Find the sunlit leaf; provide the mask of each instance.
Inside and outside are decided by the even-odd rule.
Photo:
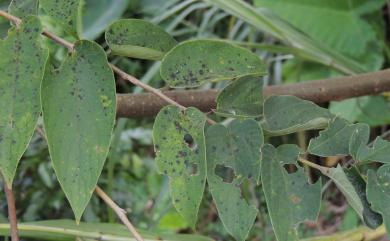
[[[169,86],[178,88],[183,87],[194,87],[199,86],[208,81],[230,80],[248,75],[261,76],[266,74],[266,70],[265,65],[259,57],[248,50],[223,41],[215,40],[190,40],[182,43],[173,48],[162,60],[161,71],[162,78],[166,81]]]
[[[260,170],[260,159],[261,161],[260,149],[263,144],[263,133],[258,123],[253,120],[234,120],[227,128],[219,124],[214,125],[208,128],[206,134],[207,156],[208,171],[207,178],[210,190],[217,208],[220,219],[229,233],[237,240],[245,240],[253,224],[256,217],[257,211],[256,207],[249,205],[242,195],[240,188],[244,180],[253,178],[255,182],[259,182]]]
[[[109,148],[115,117],[116,102],[115,95],[115,83],[113,73],[108,64],[104,50],[94,42],[85,40],[76,42],[74,52],[64,61],[58,70],[48,70],[43,81],[42,92],[42,98],[44,125],[47,135],[49,150],[55,172],[75,214],[76,219],[78,222],[94,190],[103,167]]]
[[[7,185],[11,187],[18,163],[26,149],[34,131],[41,111],[40,94],[40,88],[48,55],[48,51],[41,48],[39,41],[42,28],[39,20],[35,17],[27,17],[19,27],[11,29],[6,39],[0,41],[0,143],[0,171],[5,180]]]
[[[196,223],[198,210],[203,196],[206,178],[206,163],[205,140],[204,129],[206,118],[204,114],[195,108],[189,108],[185,111],[181,111],[178,107],[172,106],[167,106],[162,109],[157,116],[153,128],[153,137],[156,154],[156,162],[159,171],[169,176],[173,204],[178,211],[193,227]]]

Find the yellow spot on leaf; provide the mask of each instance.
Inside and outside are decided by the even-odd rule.
[[[301,199],[297,196],[293,194],[291,195],[289,196],[291,197],[289,197],[291,201],[295,204],[299,204],[301,201]]]

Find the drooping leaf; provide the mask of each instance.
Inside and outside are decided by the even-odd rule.
[[[104,50],[94,42],[85,40],[76,42],[73,53],[64,61],[59,69],[46,71],[42,87],[42,99],[44,124],[52,163],[58,179],[75,214],[76,220],[79,221],[96,185],[108,153],[115,116],[116,105],[115,84],[113,73],[108,64]]]
[[[320,107],[310,101],[300,99],[294,96],[269,96],[264,103],[264,114],[265,122],[263,126],[266,131],[271,135],[282,135],[304,130],[325,128],[333,117],[328,110]]]
[[[65,30],[70,34],[76,37],[81,36],[82,30],[82,10],[83,0],[40,0],[40,5],[49,16],[53,18],[57,23],[64,27]]]
[[[153,128],[153,137],[156,154],[156,162],[159,171],[169,176],[173,204],[180,214],[194,227],[197,220],[197,215],[200,203],[202,199],[206,180],[206,162],[205,141],[204,128],[206,120],[205,115],[195,108],[189,108],[185,111],[181,111],[178,107],[172,106],[167,106],[162,109],[157,116]]]
[[[217,208],[219,216],[227,231],[237,240],[245,240],[253,224],[256,217],[257,211],[256,207],[249,205],[242,196],[240,186],[244,180],[252,178],[257,182],[259,181],[260,171],[260,162],[261,158],[260,149],[263,144],[263,134],[259,125],[256,121],[248,119],[242,121],[238,120],[234,120],[227,128],[219,124],[214,125],[208,128],[206,133],[207,157],[207,166],[208,171],[207,178],[210,190]]]
[[[328,128],[320,132],[319,136],[310,140],[308,151],[312,154],[325,157],[330,156],[335,156],[339,155],[344,156],[349,155],[349,143],[352,136],[355,131],[361,131],[366,128],[367,128],[367,124],[350,124],[345,120],[337,117],[332,121],[329,124]]]
[[[9,11],[11,14],[20,18],[24,18],[30,15],[37,15],[38,13],[38,0],[12,0],[11,4],[9,6]]]
[[[112,22],[120,18],[127,9],[128,3],[129,5],[129,0],[86,0],[83,12],[82,20],[83,28],[83,33],[82,35],[84,39],[93,40],[97,38]]]
[[[41,110],[40,95],[40,88],[48,55],[48,51],[42,48],[39,43],[40,34],[42,29],[39,19],[35,17],[27,17],[19,27],[14,27],[10,30],[7,38],[0,41],[0,143],[0,171],[8,186],[11,187],[19,161],[25,151],[32,136]]]
[[[252,117],[257,117],[261,115],[263,110],[263,82],[262,78],[254,76],[246,76],[234,81],[223,89],[217,98],[217,108],[216,113],[225,116]]]
[[[389,204],[390,200],[390,184],[389,186],[390,180],[390,165],[387,164],[382,166],[378,169],[376,173],[373,169],[368,170],[367,194],[367,198],[373,210],[377,212],[382,214],[383,219],[386,229],[386,230],[390,230],[390,208]]]
[[[177,43],[165,30],[147,21],[139,19],[123,19],[115,22],[106,30],[106,40],[114,55],[115,54],[130,57],[145,59],[158,60],[162,59],[165,54],[174,47]]]
[[[208,81],[230,80],[248,75],[257,76],[261,76],[266,74],[266,69],[264,64],[258,56],[248,50],[223,41],[215,40],[189,40],[178,45],[166,54],[162,61],[161,68],[161,76],[166,81],[169,86],[178,88],[185,87],[197,87]]]
[[[316,220],[319,212],[321,197],[321,182],[319,181],[315,184],[309,184],[303,168],[299,167],[295,173],[289,174],[282,165],[287,163],[291,163],[291,160],[284,160],[285,156],[291,159],[293,154],[296,162],[298,156],[295,148],[283,148],[282,150],[283,145],[276,148],[268,144],[262,148],[263,159],[261,165],[261,178],[268,210],[276,237],[278,241],[295,241],[299,240],[297,230],[298,224],[306,220]]]

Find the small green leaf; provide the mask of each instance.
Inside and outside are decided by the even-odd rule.
[[[24,20],[20,26],[11,28],[6,39],[0,41],[0,148],[0,171],[8,186],[11,187],[19,161],[26,149],[35,129],[41,111],[40,94],[40,88],[46,62],[49,54],[47,50],[42,49],[39,43],[40,35],[42,28],[38,18],[30,16]]]
[[[366,124],[350,124],[345,120],[337,117],[330,122],[328,128],[320,132],[319,136],[310,140],[308,151],[312,154],[325,157],[330,156],[335,156],[339,155],[344,156],[349,155],[349,143],[352,136],[354,132],[359,131],[366,128]]]
[[[47,70],[42,87],[42,94],[43,116],[50,154],[55,172],[75,214],[76,220],[79,221],[86,206],[94,190],[103,167],[109,148],[115,117],[116,104],[115,93],[115,82],[113,73],[108,64],[104,50],[96,43],[85,40],[76,42],[74,52],[64,61],[58,70]]]
[[[376,174],[374,170],[368,170],[367,194],[367,198],[371,205],[372,209],[382,214],[384,221],[385,226],[387,230],[390,230],[390,204],[389,206],[390,198],[390,163],[382,166],[378,169]]]
[[[156,154],[156,162],[159,171],[169,176],[173,204],[178,211],[188,222],[192,226],[196,224],[198,210],[202,199],[205,186],[206,176],[206,159],[204,130],[206,119],[205,115],[195,108],[189,108],[185,111],[181,111],[178,107],[172,106],[167,106],[162,109],[157,116],[153,128],[153,137]]]
[[[354,130],[354,131],[349,142],[349,152],[351,156],[352,156],[354,160],[358,160],[357,158],[360,150],[366,148],[366,146],[369,140],[370,133],[370,129],[368,125],[362,125],[362,127],[363,128]]]
[[[294,96],[270,96],[265,100],[264,107],[264,114],[265,122],[263,126],[266,131],[271,135],[283,135],[304,130],[319,129],[326,127],[333,116],[328,110],[320,107],[310,101],[300,99]]]
[[[106,40],[113,53],[113,54],[136,58],[156,60],[162,59],[165,54],[178,43],[163,29],[147,21],[138,19],[123,19],[115,22],[106,30]]]
[[[248,50],[226,42],[217,40],[189,40],[178,45],[166,54],[162,61],[161,70],[161,76],[166,81],[169,86],[178,88],[189,87],[196,87],[201,85],[208,81],[230,80],[248,75],[261,76],[266,74],[266,70],[265,65],[259,57]]]
[[[57,23],[62,25],[68,33],[76,37],[81,36],[82,30],[82,20],[81,22],[82,16],[82,7],[83,3],[82,0],[40,0],[40,5],[48,15],[54,19]]]
[[[25,18],[26,16],[33,15],[37,15],[38,13],[38,0],[12,0],[11,4],[9,6],[9,11],[11,14],[20,18]]]
[[[209,188],[217,208],[219,216],[227,231],[237,240],[245,240],[253,224],[257,214],[256,207],[249,205],[242,196],[240,186],[244,180],[253,178],[258,183],[260,174],[260,164],[261,156],[260,149],[263,144],[263,134],[259,125],[256,121],[248,119],[242,121],[238,120],[234,120],[227,128],[222,125],[218,124],[212,126],[207,129],[206,136],[208,172],[207,177]]]
[[[293,156],[296,162],[298,155],[297,148],[279,146],[277,149],[271,145],[267,144],[262,148],[263,158],[261,165],[261,178],[268,210],[277,240],[280,241],[299,241],[297,230],[298,224],[306,220],[316,220],[319,212],[321,199],[321,182],[319,181],[315,184],[309,184],[303,168],[297,166],[298,170],[294,173],[288,174],[283,165],[287,163],[291,163],[291,159]],[[290,160],[283,160],[287,157]]]
[[[217,98],[217,109],[215,112],[223,116],[252,117],[258,117],[262,114],[263,108],[263,81],[261,77],[251,76],[246,76],[234,81],[223,89]]]

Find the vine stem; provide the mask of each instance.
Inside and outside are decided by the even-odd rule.
[[[11,240],[14,241],[19,241],[19,238],[17,224],[16,210],[15,203],[14,195],[12,190],[4,181],[4,188],[6,196],[8,209],[8,215],[10,224]]]
[[[100,187],[96,186],[95,191],[95,192],[107,205],[113,209],[113,210],[133,235],[137,241],[144,241],[144,240],[132,224],[127,217],[126,212],[125,210],[121,208],[104,192]]]

